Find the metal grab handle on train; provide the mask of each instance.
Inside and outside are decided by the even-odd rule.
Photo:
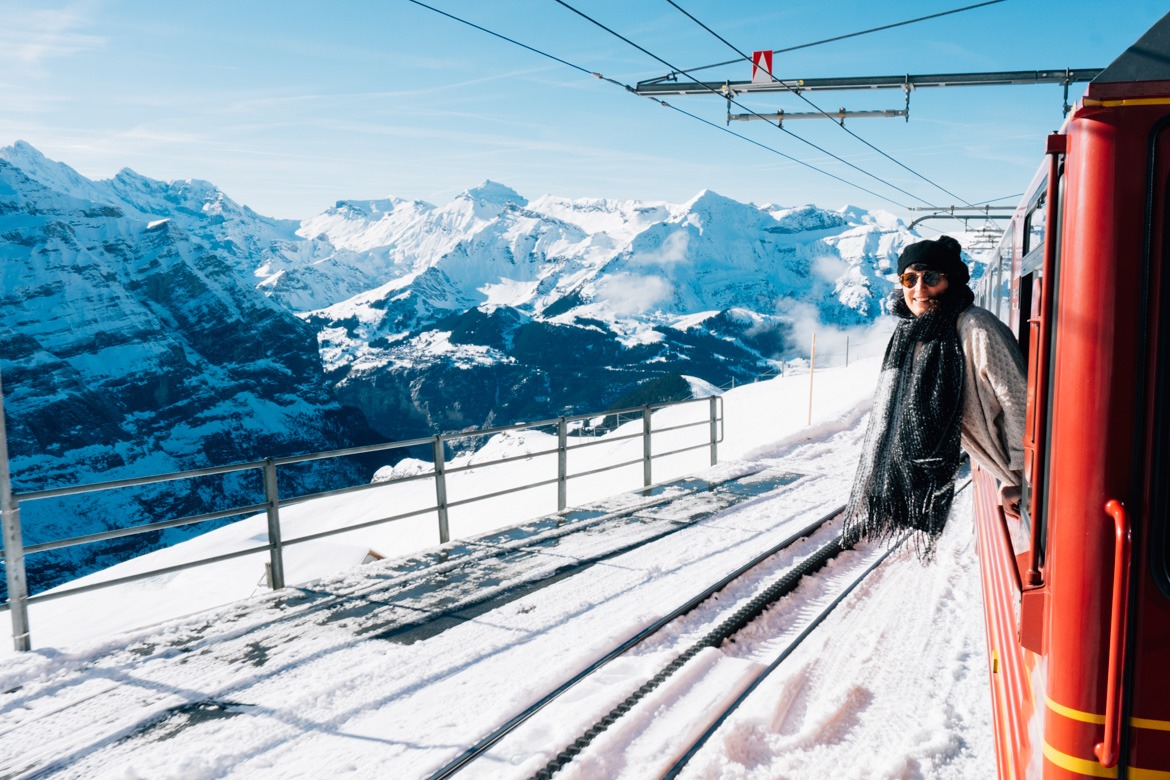
[[[1115,545],[1112,605],[1108,660],[1104,740],[1094,747],[1094,752],[1103,767],[1113,767],[1118,764],[1122,714],[1122,691],[1128,611],[1129,587],[1129,573],[1131,561],[1131,532],[1129,520],[1123,504],[1115,499],[1110,499],[1103,509],[1113,518],[1115,530]]]
[[[1002,504],[997,501],[996,508],[1003,539],[1005,553],[1009,563],[1008,568],[1012,575],[1016,591],[1017,600],[1023,592],[1023,584],[1018,565],[1015,560],[1014,553],[1014,547],[1011,540],[1011,534],[1006,513]]]

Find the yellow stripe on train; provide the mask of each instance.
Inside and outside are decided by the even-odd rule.
[[[1058,703],[1046,695],[1045,699],[1048,708],[1055,713],[1076,721],[1098,725],[1103,725],[1106,717],[1102,714],[1085,712]],[[1153,730],[1170,731],[1170,721],[1135,717],[1130,717],[1129,722],[1132,727]]]

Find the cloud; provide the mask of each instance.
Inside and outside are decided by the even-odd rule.
[[[75,30],[89,23],[88,18],[71,7],[63,9],[48,9],[44,8],[5,13],[4,23],[0,28],[0,59],[19,66],[38,67],[51,59],[67,57],[77,53],[102,48],[108,43],[104,37],[80,33]]]
[[[822,367],[844,365],[847,358],[850,362],[863,358],[882,355],[894,324],[893,318],[883,316],[871,324],[843,328],[832,324],[822,322],[817,307],[807,302],[782,298],[777,307],[777,313],[792,318],[792,342],[796,352],[800,357],[809,358],[815,333],[816,365]]]
[[[826,281],[835,283],[838,279],[850,269],[848,262],[838,256],[830,254],[822,254],[813,258],[811,265],[813,273],[818,277]]]
[[[641,251],[632,255],[629,262],[633,265],[669,265],[686,259],[690,235],[686,230],[678,230],[668,236],[658,249],[649,251]]]
[[[653,276],[637,276],[623,273],[603,278],[598,285],[596,292],[596,300],[609,308],[618,316],[642,314],[655,308],[673,294],[675,288],[664,278]]]

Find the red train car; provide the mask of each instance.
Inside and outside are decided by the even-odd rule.
[[[1170,280],[1167,276],[1170,237],[1170,13],[1094,80],[1061,129],[1047,139],[1047,158],[1022,201],[977,292],[977,302],[999,314],[1017,333],[1029,368],[1023,517],[1017,521],[1002,514],[992,477],[976,470],[976,518],[1000,778],[1170,778]]]

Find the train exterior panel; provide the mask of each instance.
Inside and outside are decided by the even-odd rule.
[[[1024,509],[1018,521],[1003,514],[993,478],[976,470],[976,517],[1000,777],[1122,777],[1170,780],[1170,534],[1167,530],[1170,497],[1170,381],[1170,281],[1164,276],[1170,242],[1166,229],[1170,184],[1170,18],[1169,14],[1093,82],[1060,131],[1048,140],[1047,158],[1025,196],[978,291],[978,301],[1012,325],[1029,366]]]

